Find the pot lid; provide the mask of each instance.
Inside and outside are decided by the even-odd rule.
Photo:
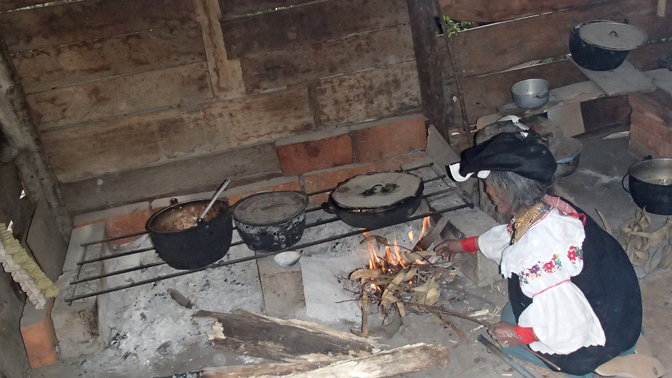
[[[585,42],[605,49],[617,51],[627,51],[632,50],[644,44],[648,38],[647,34],[644,30],[632,25],[608,21],[596,21],[586,23],[579,28],[579,36]]]
[[[331,195],[332,200],[339,206],[345,208],[357,209],[366,208],[378,208],[390,206],[405,200],[416,195],[421,183],[421,179],[411,174],[398,172],[381,172],[356,176],[338,185]]]
[[[241,200],[234,206],[233,213],[234,218],[239,222],[251,225],[267,226],[279,224],[287,221],[301,214],[306,208],[308,201],[306,193],[295,191],[277,191],[275,192],[263,192],[252,195]]]

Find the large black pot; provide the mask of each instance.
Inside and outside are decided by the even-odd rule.
[[[647,39],[646,33],[642,30],[631,25],[623,24],[605,20],[591,20],[575,26],[570,30],[569,45],[572,58],[578,65],[586,69],[596,71],[608,71],[618,68],[625,60],[629,52],[645,43]],[[584,36],[586,30],[597,26],[606,27],[604,36],[595,37],[592,35],[589,37]],[[625,39],[628,40],[621,43],[617,42]]]
[[[348,181],[342,183],[331,193],[328,201],[322,204],[322,209],[328,213],[337,215],[344,223],[357,228],[374,229],[382,228],[404,222],[417,210],[420,205],[424,188],[422,181],[420,180],[416,191],[409,196],[395,203],[385,206],[380,206],[344,207],[334,200],[334,193],[340,188],[348,183]]]
[[[262,252],[273,252],[282,250],[292,246],[300,240],[305,229],[305,209],[308,203],[308,198],[305,193],[296,191],[279,191],[258,193],[243,199],[234,206],[233,213],[234,221],[241,238],[250,249]]]
[[[625,177],[629,176],[629,187],[624,189],[630,193],[635,203],[641,208],[645,208],[647,212],[662,215],[672,215],[672,159],[666,158],[645,160],[631,166],[622,181],[624,185]]]
[[[220,260],[230,249],[233,228],[231,211],[226,201],[217,200],[211,208],[203,221],[197,222],[198,217],[208,204],[209,200],[196,200],[179,204],[173,200],[170,206],[156,213],[148,220],[146,227],[158,256],[173,268],[186,270],[201,268]]]

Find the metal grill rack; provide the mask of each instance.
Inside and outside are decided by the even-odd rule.
[[[146,232],[135,233],[81,244],[84,249],[82,258],[78,263],[77,272],[68,289],[70,295],[63,300],[68,303],[82,299],[113,292],[206,270],[212,269],[275,255],[286,250],[298,250],[362,234],[377,229],[358,229],[352,228],[352,231],[308,242],[299,243],[281,251],[254,255],[226,261],[222,260],[205,267],[191,270],[178,270],[174,273],[159,275],[127,284],[107,288],[100,290],[92,290],[77,294],[78,285],[88,282],[138,271],[143,271],[149,268],[165,265],[166,263],[161,261],[89,276],[82,277],[82,267],[85,265],[154,250],[154,248],[140,248],[129,251],[87,259],[87,247],[98,244],[146,234]],[[429,163],[405,170],[404,172],[418,172],[429,173],[433,177],[423,178],[426,190],[429,183],[438,184],[436,189],[427,193],[423,193],[423,199],[427,200],[433,207],[432,211],[415,215],[398,224],[404,223],[431,216],[467,208],[473,208],[473,204],[459,189],[452,181],[446,179],[446,176],[441,173],[435,163]],[[442,198],[455,195],[461,203],[443,208],[434,206],[433,199]],[[319,219],[311,223],[306,223],[306,229],[320,226],[339,221],[339,217],[328,217],[324,219]],[[323,212],[320,206],[306,209],[306,213]],[[307,194],[311,196],[331,192],[334,188]],[[242,240],[231,243],[231,247],[244,244]]]

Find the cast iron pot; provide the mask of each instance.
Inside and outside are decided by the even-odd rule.
[[[608,23],[616,25],[623,25],[607,20],[592,20],[576,25],[570,30],[569,45],[572,58],[578,65],[586,69],[596,71],[608,71],[618,68],[625,60],[630,50],[631,50],[646,42],[646,34],[642,31],[644,38],[641,44],[621,49],[612,49],[587,42],[585,39],[581,38],[580,31],[585,26],[598,23]],[[615,30],[610,33],[617,33]]]
[[[650,159],[639,162],[631,166],[622,181],[623,188],[630,193],[635,203],[641,208],[645,208],[647,212],[662,215],[672,215],[672,159],[666,158]],[[624,182],[627,176],[629,176],[629,188],[625,188]]]
[[[178,204],[174,198],[170,206],[156,213],[148,220],[146,227],[158,256],[173,268],[186,270],[201,268],[211,264],[222,258],[230,249],[233,228],[231,211],[226,201],[217,200],[209,211],[204,220],[197,222],[198,217],[208,204],[209,200],[196,200]]]
[[[306,193],[295,191],[282,192],[258,193],[244,199],[235,204],[233,211],[234,221],[241,238],[250,249],[261,252],[276,252],[290,247],[296,244],[301,238],[305,229],[305,208],[309,202]],[[244,206],[246,201],[273,194],[290,194],[296,197],[300,201],[299,205],[294,214],[288,215],[288,219],[270,224],[267,222],[257,222],[249,220],[243,220],[238,212],[242,204]]]
[[[413,196],[392,205],[383,207],[365,208],[345,208],[338,205],[333,199],[331,194],[328,201],[322,204],[322,208],[325,212],[336,215],[345,223],[353,227],[369,229],[376,229],[385,227],[404,222],[407,219],[417,210],[421,203],[424,186],[421,181],[417,191]]]

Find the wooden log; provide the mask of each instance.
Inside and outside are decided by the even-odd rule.
[[[7,52],[0,38],[0,129],[9,146],[19,151],[15,161],[23,183],[28,190],[31,197],[36,204],[40,199],[46,202],[51,213],[64,240],[68,241],[72,227],[72,220],[66,209],[62,200],[57,182],[39,141],[38,132],[31,115],[24,93],[18,81]]]
[[[288,362],[305,361],[313,362],[318,361],[333,361],[334,356],[356,357],[367,356],[374,352],[378,345],[373,341],[357,337],[350,333],[336,331],[319,325],[315,323],[295,320],[286,320],[265,316],[244,311],[235,311],[231,313],[221,313],[201,310],[195,313],[193,317],[204,317],[215,318],[217,322],[208,336],[215,346],[240,354]]]
[[[314,0],[257,0],[253,1],[245,0],[219,0],[220,7],[222,11],[222,18],[227,19],[249,15],[252,15],[273,10],[280,8],[284,8],[312,2]]]
[[[163,164],[109,174],[80,181],[62,184],[63,197],[69,211],[74,215],[123,205],[172,196],[205,192],[216,189],[224,177],[231,178],[233,182],[231,187],[264,180],[282,175],[274,146],[270,144],[262,144],[249,147],[230,150],[216,154],[169,162]]]
[[[240,60],[229,60],[224,45],[221,27],[219,21],[221,15],[218,0],[194,0],[196,18],[201,26],[203,39],[206,49],[208,68],[212,88],[215,97],[219,99],[226,99],[244,96],[245,88],[243,83]]]
[[[42,4],[46,1],[43,0],[0,0],[0,12],[3,12],[16,9]]]
[[[423,112],[430,124],[434,125],[446,141],[450,141],[449,126],[447,122],[448,112],[452,109],[445,100],[441,65],[438,53],[436,36],[437,30],[435,19],[436,10],[432,1],[420,0],[407,0],[413,37],[413,41],[421,95]]]
[[[202,62],[159,70],[118,77],[76,85],[28,95],[27,99],[39,121],[41,130],[128,114],[136,112],[183,104],[187,106],[194,106],[196,102],[212,98],[206,63]]]
[[[385,29],[351,35],[333,40],[321,42],[310,42],[284,49],[247,55],[241,58],[241,63],[246,91],[254,92],[294,85],[340,74],[361,71],[366,69],[383,67],[387,65],[415,61],[411,29],[409,25],[401,25]]]
[[[651,40],[672,35],[672,15],[664,19],[655,16],[653,0],[614,0],[608,2],[511,21],[498,23],[467,30],[451,37],[453,52],[458,60],[464,77],[468,77],[502,71],[522,63],[569,53],[568,37],[571,27],[586,20],[597,19],[608,19],[622,22],[627,18],[631,24],[641,27],[646,30]]]
[[[588,80],[570,60],[552,63],[539,65],[523,69],[508,71],[490,75],[465,79],[463,83],[465,98],[466,108],[469,119],[475,120],[482,116],[489,115],[497,112],[496,107],[512,102],[510,87],[517,82],[525,79],[538,77],[548,80],[551,89]]]
[[[330,127],[359,121],[375,119],[417,111],[421,104],[420,91],[415,62],[393,66],[324,79],[309,85],[309,95],[315,118],[316,127]]]
[[[45,131],[42,136],[44,145],[59,180],[63,182],[72,182],[110,173],[139,168],[172,160],[199,156],[255,143],[272,141],[276,139],[312,130],[313,126],[306,89],[301,87],[290,90],[201,105],[199,112],[189,113],[182,108],[116,118]]]
[[[84,42],[53,48],[14,54],[12,58],[26,93],[31,93],[48,90],[74,84],[106,78],[112,76],[124,75],[190,64],[205,61],[205,51],[199,25],[192,23],[190,27],[180,29],[168,28],[103,39],[90,42]]]
[[[199,373],[202,378],[265,377],[307,378],[328,377],[356,378],[363,377],[375,378],[380,377],[389,377],[437,369],[447,365],[449,357],[449,352],[447,347],[435,345],[430,345],[419,343],[381,352],[368,356],[352,359],[348,359],[332,363],[323,367],[310,369],[315,363],[274,364],[256,366],[212,368],[204,369]]]
[[[327,0],[305,5],[223,22],[222,27],[225,44],[229,58],[238,58],[245,55],[281,49],[291,45],[308,41],[321,41],[337,38],[350,34],[389,27],[409,22],[405,0]]]
[[[494,22],[514,19],[537,14],[544,13],[581,6],[595,4],[604,2],[609,0],[512,0],[504,2],[485,0],[440,0],[441,7],[444,14],[454,20],[477,22]]]
[[[9,49],[12,53],[80,42],[160,28],[186,26],[195,21],[192,0],[145,0],[141,1],[123,0],[89,0],[91,1],[69,2],[56,5],[21,11],[0,14],[0,33],[5,39]]]

